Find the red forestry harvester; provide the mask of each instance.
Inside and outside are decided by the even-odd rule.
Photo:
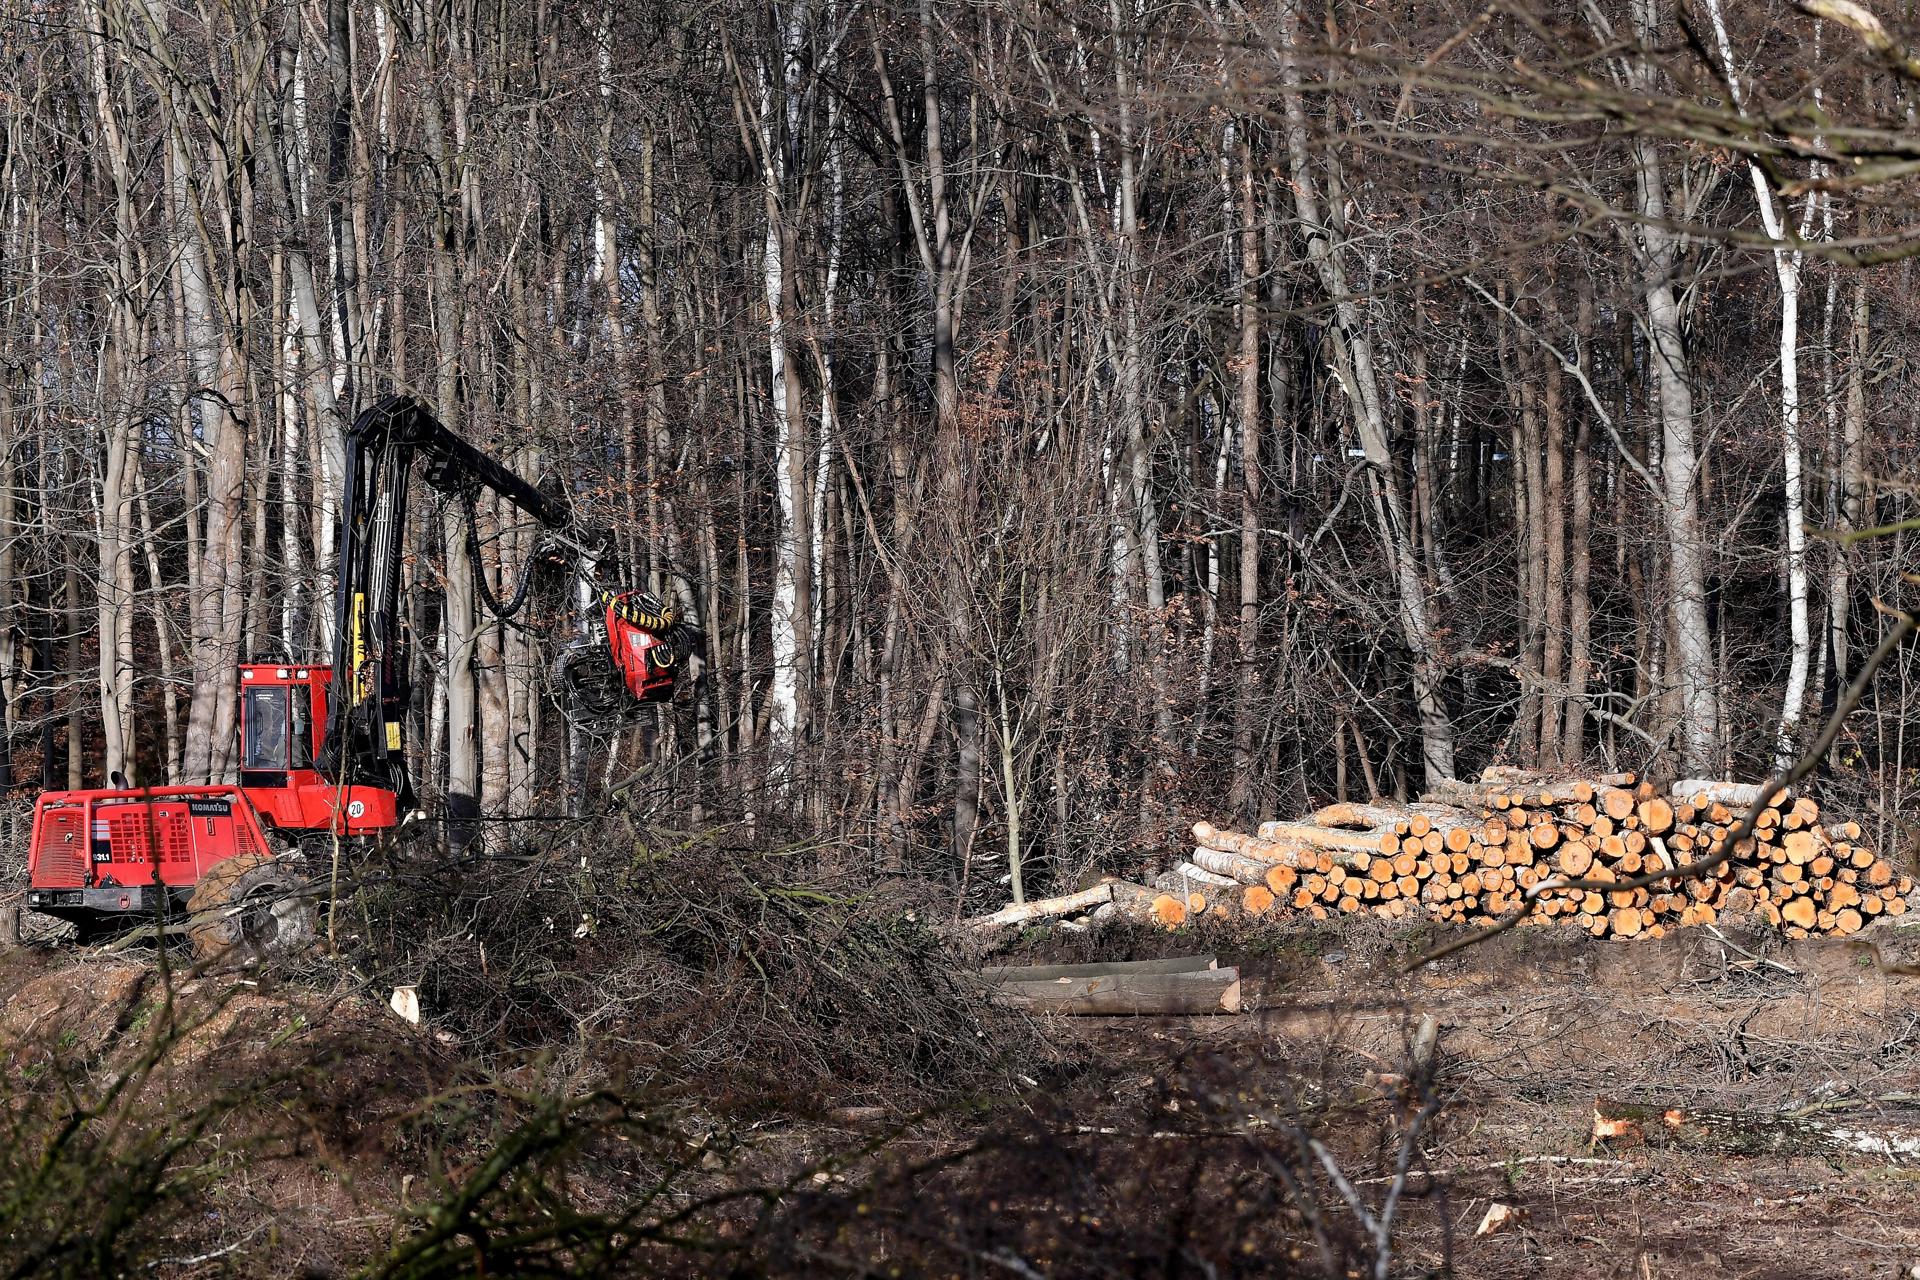
[[[29,908],[94,929],[185,911],[196,953],[251,955],[300,943],[312,933],[314,911],[307,885],[307,856],[339,840],[364,841],[391,831],[416,809],[402,733],[409,698],[404,643],[398,612],[409,478],[415,460],[424,460],[427,484],[467,506],[469,549],[477,549],[471,506],[476,490],[489,489],[547,526],[555,553],[584,577],[590,574],[564,507],[451,432],[416,400],[395,396],[362,413],[347,431],[332,664],[250,663],[239,667],[238,783],[156,788],[115,787],[44,793],[37,802],[29,852]],[[555,671],[562,698],[575,721],[600,724],[629,718],[646,704],[670,700],[696,635],[648,595],[601,591],[606,635],[565,651]],[[494,600],[481,578],[488,605],[504,618],[524,603],[526,581],[510,603]]]

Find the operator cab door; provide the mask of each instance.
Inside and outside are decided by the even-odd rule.
[[[313,769],[313,743],[316,725],[313,709],[314,695],[311,670],[281,667],[247,666],[241,667],[240,784],[249,788],[287,788],[297,784],[292,771]]]

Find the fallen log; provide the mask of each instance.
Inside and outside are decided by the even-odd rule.
[[[995,1003],[1046,1013],[1076,1016],[1171,1016],[1239,1013],[1241,1009],[1240,973],[1236,967],[1169,974],[1106,974],[1087,977],[1001,984],[994,994]]]
[[[1548,807],[1589,803],[1601,791],[1614,785],[1609,779],[1633,776],[1629,774],[1615,774],[1569,780],[1548,775],[1514,770],[1503,771],[1507,776],[1494,776],[1495,770],[1489,770],[1477,784],[1447,779],[1434,781],[1420,800],[1460,809],[1504,810],[1513,807]]]
[[[1680,779],[1671,786],[1668,793],[1676,800],[1695,802],[1703,796],[1709,803],[1719,803],[1742,812],[1760,799],[1761,784],[1744,784],[1712,779]],[[1777,793],[1777,800],[1785,798],[1786,792]]]
[[[1353,866],[1357,858],[1371,855],[1346,850],[1319,848],[1309,845],[1276,841],[1236,832],[1222,831],[1205,822],[1197,822],[1191,830],[1197,843],[1204,847],[1258,859],[1267,863],[1307,871],[1313,871],[1322,857],[1329,858],[1332,865]]]
[[[1440,779],[1430,783],[1428,789],[1420,795],[1421,802],[1440,804],[1465,809],[1482,807],[1481,800],[1488,794],[1485,788],[1451,779]]]
[[[1174,865],[1170,873],[1194,884],[1222,888],[1237,887],[1241,882],[1231,876],[1213,872],[1188,861],[1182,861]]]
[[[1047,982],[1103,976],[1173,974],[1211,971],[1219,966],[1214,955],[1194,955],[1135,961],[1114,961],[1047,965],[1003,966],[982,970],[978,976],[995,985],[1010,982]]]
[[[1261,840],[1284,845],[1290,844],[1337,851],[1375,853],[1397,851],[1398,839],[1391,830],[1352,831],[1317,827],[1305,822],[1275,822],[1260,823],[1257,834]]]
[[[1238,881],[1208,872],[1189,863],[1183,862],[1152,880],[1152,886],[1182,903],[1190,914],[1221,913],[1231,914],[1232,907],[1237,905],[1240,886]]]
[[[1190,851],[1189,858],[1192,863],[1209,872],[1230,878],[1243,885],[1268,885],[1267,877],[1274,864],[1244,855],[1198,846]]]
[[[1398,822],[1407,820],[1413,811],[1403,806],[1341,802],[1321,808],[1304,820],[1313,825],[1329,828],[1373,829],[1393,826]]]
[[[969,919],[964,923],[971,929],[988,929],[1024,923],[1034,920],[1068,915],[1093,908],[1113,900],[1112,883],[1103,882],[1088,889],[1072,894],[1011,905],[990,915]]]
[[[1170,930],[1177,928],[1185,923],[1189,914],[1187,903],[1169,894],[1161,893],[1155,895],[1151,900],[1148,921]]]
[[[1509,787],[1535,787],[1566,779],[1566,774],[1511,766],[1492,765],[1483,769],[1480,780],[1484,784],[1497,784]],[[1636,774],[1629,772],[1584,775],[1579,779],[1595,786],[1612,786],[1629,787],[1635,784]]]
[[[1592,1142],[1622,1139],[1655,1143],[1673,1143],[1735,1155],[1864,1155],[1899,1164],[1920,1164],[1920,1118],[1891,1121],[1883,1111],[1850,1118],[1810,1109],[1796,1112],[1723,1111],[1595,1099]]]
[[[1134,923],[1155,923],[1152,906],[1156,893],[1145,886],[1114,878],[1104,880],[1112,892],[1110,919],[1113,915]],[[1096,908],[1095,917],[1108,908]]]

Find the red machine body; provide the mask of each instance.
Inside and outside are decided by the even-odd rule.
[[[630,695],[641,704],[672,701],[680,655],[671,638],[672,618],[650,598],[629,593],[607,596],[606,626],[608,640],[614,663]]]
[[[383,788],[329,783],[313,768],[325,723],[330,667],[250,663],[240,668],[240,784],[138,789],[99,789],[47,792],[37,801],[29,851],[29,906],[45,913],[79,919],[160,909],[153,895],[163,893],[174,907],[183,902],[208,868],[237,855],[272,855],[315,833],[366,837],[394,827],[399,819],[396,793]]]
[[[266,853],[266,836],[241,787],[206,786],[127,791],[68,791],[43,793],[36,805],[29,856],[29,906],[58,916],[155,910],[154,891],[184,898],[206,869],[239,853]]]
[[[333,674],[330,667],[254,664],[240,667],[240,789],[268,828],[292,833],[335,832],[344,836],[372,836],[395,826],[400,817],[394,791],[366,785],[341,786],[324,778],[314,765],[322,745],[327,713],[327,693]]]

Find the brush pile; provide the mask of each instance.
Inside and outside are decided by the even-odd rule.
[[[1152,918],[1170,928],[1198,915],[1223,917],[1302,913],[1321,920],[1337,913],[1403,917],[1417,914],[1450,923],[1488,924],[1521,906],[1528,889],[1539,890],[1532,921],[1571,924],[1599,937],[1661,936],[1672,926],[1712,923],[1723,914],[1758,914],[1790,936],[1855,933],[1877,914],[1901,915],[1913,884],[1865,844],[1857,822],[1824,822],[1816,800],[1783,792],[1768,798],[1750,836],[1737,842],[1731,858],[1706,876],[1626,889],[1555,887],[1564,881],[1615,883],[1712,857],[1759,794],[1759,787],[1714,780],[1682,780],[1664,793],[1628,774],[1554,780],[1515,770],[1489,769],[1477,784],[1451,783],[1407,806],[1336,804],[1297,821],[1262,823],[1255,833],[1224,831],[1202,821],[1192,827],[1196,845],[1187,859],[1157,881]]]

